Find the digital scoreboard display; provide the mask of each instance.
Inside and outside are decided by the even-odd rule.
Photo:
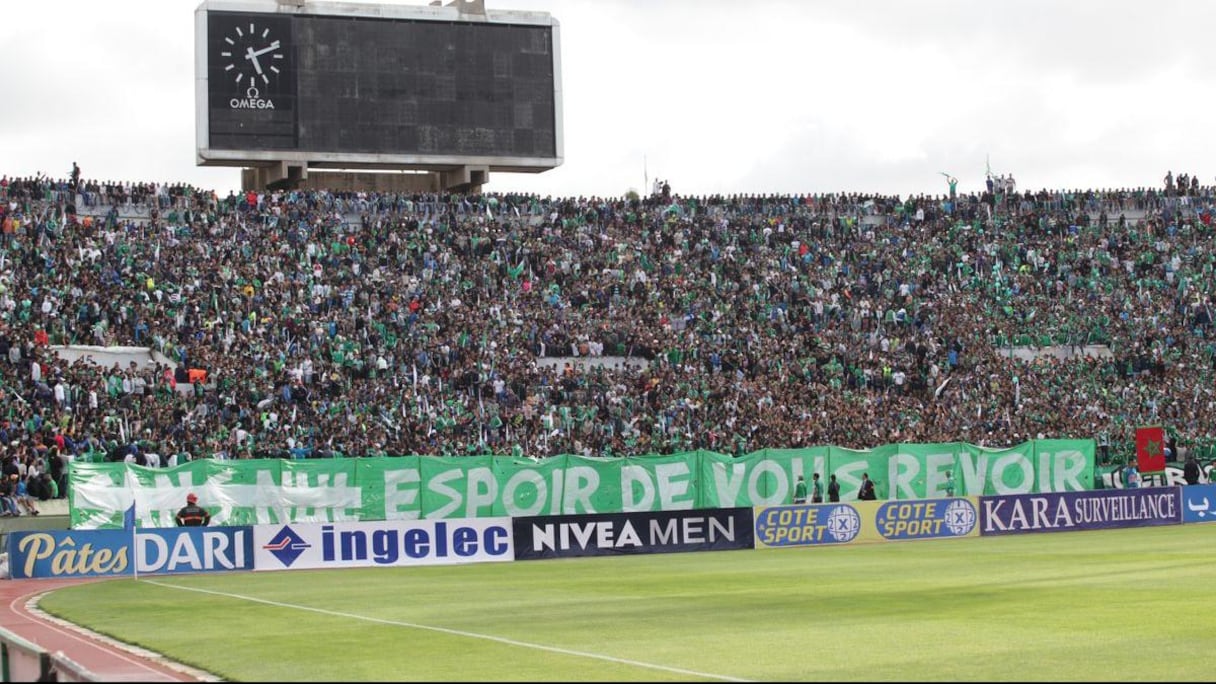
[[[404,164],[480,163],[511,170],[543,170],[561,164],[560,75],[557,22],[542,12],[492,12],[477,20],[458,13],[454,8],[359,5],[340,3],[219,2],[208,0],[196,11],[199,160],[203,164],[235,164],[275,159],[390,166]]]

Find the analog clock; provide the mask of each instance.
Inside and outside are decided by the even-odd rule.
[[[199,28],[206,34],[206,41],[196,53],[205,60],[207,111],[206,132],[209,146],[214,149],[293,149],[296,145],[297,44],[294,40],[294,17],[285,13],[226,11],[206,11],[198,15]]]
[[[259,24],[256,20],[234,22],[224,36],[219,55],[219,61],[223,66],[224,74],[233,84],[251,97],[258,97],[251,92],[276,87],[285,67],[285,49],[281,37],[266,23]]]

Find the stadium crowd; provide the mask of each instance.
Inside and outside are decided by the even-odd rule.
[[[63,490],[68,456],[167,464],[194,458],[406,454],[629,455],[705,448],[726,453],[827,444],[863,449],[885,443],[959,441],[1002,447],[1037,437],[1092,438],[1125,455],[1136,425],[1165,424],[1180,447],[1216,442],[1213,207],[1216,190],[1183,173],[1155,189],[1018,191],[1011,177],[981,193],[909,197],[871,195],[546,197],[519,194],[409,195],[288,190],[227,195],[179,184],[101,182],[69,179],[4,177],[0,182],[0,445],[6,475],[19,472],[37,498]],[[149,346],[176,364],[110,366],[60,359],[51,345]],[[1015,357],[1012,347],[1078,351],[1105,344],[1111,355]]]

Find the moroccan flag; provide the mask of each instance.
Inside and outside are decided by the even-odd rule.
[[[1136,444],[1137,466],[1141,474],[1161,472],[1165,471],[1165,457],[1164,453],[1165,439],[1165,434],[1163,426],[1146,426],[1136,428]]]

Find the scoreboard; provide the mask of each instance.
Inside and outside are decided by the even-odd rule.
[[[272,161],[354,168],[425,168],[468,163],[506,171],[542,171],[562,164],[559,24],[548,13],[497,10],[473,15],[452,6],[415,6],[269,0],[207,0],[196,9],[197,158],[200,165],[240,166]]]

